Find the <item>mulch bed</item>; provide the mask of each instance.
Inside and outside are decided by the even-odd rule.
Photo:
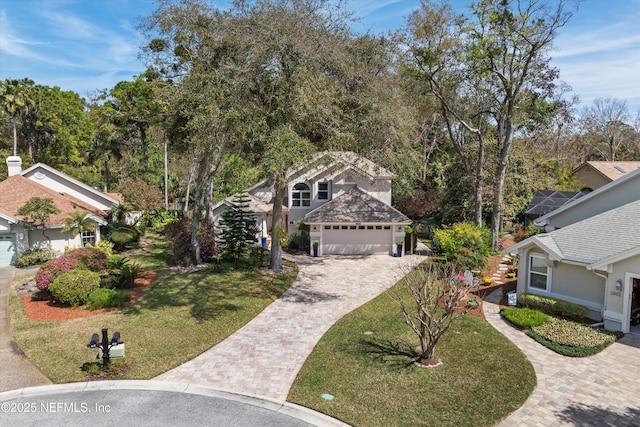
[[[122,290],[130,295],[130,300],[124,307],[120,307],[94,310],[87,310],[84,306],[76,307],[62,307],[53,303],[49,300],[39,300],[36,293],[22,296],[23,306],[28,317],[33,320],[40,321],[55,321],[89,317],[109,312],[122,310],[122,309],[132,305],[141,298],[146,291],[155,281],[157,275],[155,271],[147,270],[143,273],[146,277],[136,279],[132,288]]]

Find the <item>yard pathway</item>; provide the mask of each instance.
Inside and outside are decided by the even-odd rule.
[[[498,427],[544,426],[613,426],[617,427],[640,426],[640,336],[629,334],[596,355],[584,358],[574,358],[561,356],[536,342],[501,318],[499,314],[499,302],[502,296],[502,292],[499,288],[483,301],[485,316],[490,323],[521,349],[533,365],[537,376],[537,387],[524,405],[500,423]],[[519,375],[516,371],[511,375]]]
[[[249,323],[222,342],[190,361],[155,378],[160,380],[211,386],[223,391],[266,397],[284,402],[300,368],[317,343],[329,328],[344,315],[377,296],[397,282],[404,273],[424,260],[424,256],[412,255],[399,258],[383,255],[366,256],[326,256],[315,258],[305,256],[293,257],[300,271],[293,285],[279,298]]]

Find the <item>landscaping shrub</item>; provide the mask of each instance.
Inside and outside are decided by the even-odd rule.
[[[519,302],[525,307],[541,311],[547,314],[577,320],[581,320],[588,316],[589,310],[588,308],[582,305],[554,298],[525,293],[519,295]]]
[[[19,268],[23,268],[31,266],[40,265],[45,263],[53,259],[55,255],[54,251],[50,249],[46,248],[28,250],[22,253],[17,255],[16,266]]]
[[[59,275],[48,288],[55,300],[64,305],[73,306],[81,305],[86,302],[89,295],[94,291],[100,287],[100,276],[95,272],[80,269],[64,273]]]
[[[43,264],[36,274],[35,278],[37,287],[42,291],[46,291],[57,277],[62,274],[73,270],[78,267],[78,260],[65,257],[64,255],[60,257]]]
[[[121,269],[120,276],[120,280],[117,282],[116,287],[121,288],[129,288],[133,287],[136,279],[143,277],[143,273],[140,264],[136,262],[125,264]]]
[[[120,251],[124,250],[129,247],[139,242],[140,235],[134,227],[126,225],[120,224],[110,232],[110,238],[111,242],[113,242],[115,250]]]
[[[164,232],[167,239],[171,242],[172,258],[172,263],[179,265],[188,265],[192,264],[191,249],[191,235],[192,221],[186,217],[170,223],[165,226]],[[203,262],[209,263],[215,261],[218,254],[218,247],[216,246],[214,230],[206,225],[202,225],[199,231],[200,253]]]
[[[501,310],[501,315],[515,325],[521,328],[529,328],[545,324],[549,322],[549,317],[540,311],[527,308],[514,308],[508,308]]]
[[[543,325],[533,327],[526,333],[531,337],[541,344],[562,355],[574,357],[583,357],[592,355],[601,351],[614,342],[623,334],[592,327],[571,321],[552,317],[548,323]]]
[[[466,223],[457,223],[450,227],[444,227],[439,229],[434,232],[434,248],[440,253],[446,256],[449,262],[456,264],[457,268],[462,271],[467,270],[483,270],[486,266],[486,257],[490,254],[491,246],[491,237],[487,230],[476,227],[474,224]]]
[[[84,269],[100,273],[104,273],[106,271],[107,257],[108,259],[107,253],[97,248],[85,247],[81,248],[73,249],[64,254],[63,257],[72,260],[76,260],[78,264],[78,268]]]
[[[89,310],[96,310],[104,308],[120,307],[129,302],[130,296],[124,292],[112,289],[99,288],[93,291],[87,298],[86,305]]]
[[[113,250],[114,244],[111,242],[107,240],[101,240],[93,244],[87,244],[85,247],[98,249],[105,253],[108,257],[112,255],[113,254]]]

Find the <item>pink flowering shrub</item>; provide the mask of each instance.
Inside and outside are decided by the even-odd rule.
[[[37,287],[42,291],[46,291],[51,283],[60,275],[76,269],[83,269],[101,273],[105,272],[106,266],[107,254],[99,249],[86,247],[69,251],[60,257],[43,264],[37,273],[35,278]]]
[[[36,274],[35,278],[37,287],[42,291],[46,291],[51,283],[60,275],[75,269],[78,267],[78,260],[69,258],[63,256],[50,261],[49,261],[42,265]]]
[[[191,232],[192,222],[189,218],[185,218],[173,222],[165,226],[164,232],[166,237],[171,243],[172,255],[172,263],[180,265],[188,265],[192,263],[191,256]],[[202,224],[198,233],[200,248],[200,255],[203,262],[208,263],[215,261],[218,250],[216,245],[214,232],[212,227]]]

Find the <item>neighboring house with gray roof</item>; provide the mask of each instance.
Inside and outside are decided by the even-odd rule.
[[[19,157],[11,156],[7,159],[8,178],[0,183],[0,266],[14,265],[18,254],[30,249],[49,248],[62,253],[66,247],[77,247],[100,240],[100,227],[107,224],[104,218],[107,210],[118,202],[113,198],[74,179],[69,176],[46,165],[39,163],[24,171],[21,170],[22,162]],[[33,229],[26,224],[23,217],[17,211],[33,197],[52,199],[54,205],[60,210],[59,214],[51,215],[44,228]],[[65,219],[72,213],[83,213],[96,223],[96,231],[86,230],[77,235],[62,231]]]
[[[391,207],[391,181],[393,174],[365,158],[353,152],[323,152],[317,154],[304,164],[289,171],[286,177],[288,185],[283,204],[284,227],[288,234],[297,232],[296,224],[302,222],[310,226],[310,239],[319,241],[319,254],[394,254],[396,250],[395,242],[405,239],[404,225],[410,224],[411,220],[402,213]],[[264,181],[248,189],[247,193],[252,201],[255,221],[262,229],[260,237],[266,236],[265,230],[271,230],[273,194],[273,187]],[[232,196],[214,206],[214,217],[217,223],[226,209],[232,202]]]
[[[640,312],[640,190],[640,169],[558,209],[539,219],[539,225],[546,226],[547,233],[535,235],[505,250],[519,256],[517,291],[550,296],[585,305],[590,309],[590,318],[603,321],[607,329],[628,332],[633,328],[631,317]]]

